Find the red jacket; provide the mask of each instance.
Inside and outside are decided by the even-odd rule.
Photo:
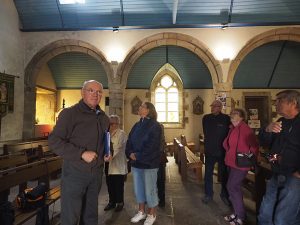
[[[231,125],[230,130],[228,134],[223,143],[223,147],[225,148],[226,152],[225,160],[225,164],[230,167],[236,168],[242,170],[248,170],[251,168],[241,168],[236,166],[236,153],[237,143],[239,152],[248,153],[251,151],[253,153],[257,156],[259,148],[258,142],[256,137],[252,129],[243,121],[242,121],[238,124],[239,125],[235,127]],[[239,136],[239,141],[238,139]]]

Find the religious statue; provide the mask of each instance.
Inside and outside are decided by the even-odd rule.
[[[193,102],[193,113],[197,115],[199,115],[203,114],[203,106],[204,102],[203,99],[199,96],[197,96]]]
[[[136,97],[135,96],[131,102],[132,112],[132,114],[138,115],[138,111],[140,106],[141,106],[142,102],[137,96]]]

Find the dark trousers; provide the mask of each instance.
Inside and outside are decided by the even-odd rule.
[[[86,172],[79,171],[70,165],[65,163],[62,170],[61,187],[61,225],[77,225],[79,222],[79,225],[98,225],[98,195],[101,187],[102,181],[103,167],[95,168],[92,171]]]
[[[157,184],[158,194],[159,202],[161,203],[165,203],[165,187],[166,171],[165,172],[166,165],[164,164],[160,164],[159,169],[157,175]]]
[[[245,171],[234,168],[230,168],[229,171],[229,176],[227,185],[227,189],[229,193],[229,198],[232,204],[234,210],[234,214],[239,218],[243,220],[245,219],[246,215],[246,213],[243,201],[242,184],[242,183],[248,172],[249,171]]]
[[[108,175],[107,178],[108,189],[109,197],[109,202],[114,204],[117,203],[123,203],[124,201],[124,187],[125,175]]]
[[[215,163],[218,163],[218,172],[221,179],[221,187],[222,185],[220,196],[229,197],[228,192],[226,187],[228,176],[227,168],[224,161],[224,157],[205,156],[205,175],[204,179],[205,183],[205,195],[212,198],[214,193],[213,190],[213,174]]]
[[[105,162],[105,168],[106,182],[109,195],[109,203],[115,204],[118,203],[123,203],[124,201],[124,189],[125,175],[113,174],[115,175],[108,175],[109,163],[107,162]]]

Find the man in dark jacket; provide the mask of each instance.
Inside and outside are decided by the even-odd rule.
[[[76,104],[69,108],[64,109],[60,114],[57,123],[49,137],[49,147],[57,154],[62,157],[63,161],[62,175],[61,180],[61,225],[67,225],[98,225],[98,195],[101,187],[103,168],[103,162],[104,136],[109,126],[109,120],[105,113],[100,109],[99,105],[103,92],[103,88],[102,84],[94,80],[84,82],[81,92],[82,99]]]
[[[258,225],[300,225],[300,114],[300,92],[293,90],[286,90],[276,94],[276,110],[278,114],[282,116],[278,121],[270,123],[267,127],[265,127],[261,130],[259,136],[261,144],[270,148],[270,155],[269,160],[271,164],[273,175],[267,184],[266,193],[261,204],[258,219]]]
[[[201,202],[206,204],[213,199],[213,172],[215,163],[218,163],[218,172],[221,179],[221,185],[222,185],[220,197],[226,205],[230,205],[228,198],[228,193],[226,188],[227,178],[227,170],[224,162],[225,152],[223,146],[223,142],[227,135],[229,130],[230,120],[229,116],[221,112],[222,108],[222,102],[218,100],[214,100],[211,105],[211,114],[205,115],[203,118],[202,122],[204,134],[205,161],[205,175],[204,179],[205,183],[205,195]]]

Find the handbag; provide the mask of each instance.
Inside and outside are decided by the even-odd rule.
[[[39,185],[34,188],[28,188],[23,191],[20,192],[15,199],[17,208],[18,208],[25,211],[26,210],[32,210],[36,209],[45,205],[47,187],[45,183],[40,183]]]
[[[237,149],[236,156],[236,165],[241,168],[243,168],[254,167],[256,163],[256,159],[254,154],[252,152],[248,153],[244,153],[238,152],[238,150]]]
[[[256,157],[253,153],[249,151],[249,153],[241,152],[238,149],[238,144],[240,135],[240,131],[239,129],[238,140],[237,138],[236,153],[236,165],[241,168],[245,168],[254,167],[256,163]]]

